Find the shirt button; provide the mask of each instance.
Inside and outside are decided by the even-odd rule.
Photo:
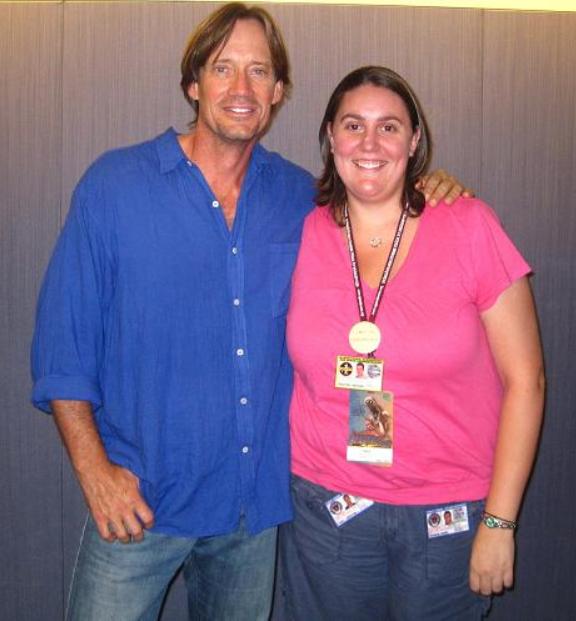
[[[186,162],[189,167],[193,166],[192,165],[192,162],[188,160],[186,161],[188,162]]]
[[[233,247],[232,250],[232,252],[235,256],[238,252],[238,248],[237,247]]]
[[[213,200],[215,201],[212,201],[212,207],[214,208],[218,208],[220,205],[218,201],[217,200]]]
[[[242,448],[242,452],[243,454],[247,454],[249,451],[249,447],[245,446],[243,447]]]
[[[241,397],[239,401],[241,405],[246,405],[248,403],[248,399],[245,397]]]
[[[234,306],[239,306],[240,304],[240,300],[237,298],[236,297],[233,301]]]
[[[244,354],[245,353],[243,348],[238,348],[236,351],[237,356],[243,356]]]

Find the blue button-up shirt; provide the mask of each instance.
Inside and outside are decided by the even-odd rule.
[[[291,371],[285,348],[285,324],[291,276],[301,235],[302,220],[313,204],[313,181],[309,173],[258,145],[253,151],[238,202],[233,229],[229,231],[218,202],[199,169],[186,158],[172,129],[150,142],[105,154],[90,167],[75,190],[72,206],[51,261],[40,296],[32,357],[34,382],[33,404],[48,412],[53,399],[84,400],[92,403],[96,423],[110,459],[134,472],[141,480],[141,491],[155,513],[156,531],[194,537],[231,532],[243,513],[252,533],[290,519],[288,419]]]

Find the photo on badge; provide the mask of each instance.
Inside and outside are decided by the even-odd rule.
[[[355,391],[349,391],[349,435],[347,449],[347,460],[386,466],[392,465],[393,455],[393,396],[391,392]]]
[[[384,366],[384,361],[380,359],[360,357],[338,356],[336,366],[335,387],[352,390],[371,391],[380,391],[382,387],[382,383]]]
[[[428,538],[434,538],[453,534],[469,530],[469,522],[466,502],[460,504],[441,507],[427,511],[426,518]]]
[[[337,527],[339,527],[364,511],[375,503],[371,500],[367,499],[347,493],[341,493],[326,501],[325,505],[332,519]]]

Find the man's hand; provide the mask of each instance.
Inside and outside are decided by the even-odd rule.
[[[69,455],[91,513],[101,537],[110,542],[117,539],[125,543],[143,540],[143,529],[152,527],[154,520],[153,513],[140,494],[138,477],[130,471],[111,462],[106,453],[94,420],[90,403],[81,401],[56,400],[51,402],[54,418]]]
[[[79,473],[79,480],[92,516],[95,522],[101,537],[110,542],[116,538],[125,543],[142,540],[144,533],[144,528],[150,528],[153,524],[153,513],[140,494],[138,478],[130,471],[107,461],[95,471],[88,473]]]
[[[455,178],[450,175],[445,171],[440,169],[422,177],[417,181],[416,188],[423,192],[427,202],[432,206],[436,206],[441,200],[451,205],[459,196],[470,197],[474,197],[474,192],[470,189],[465,187]]]
[[[511,588],[513,584],[514,554],[515,552],[514,531],[505,529],[490,529],[480,523],[473,544],[470,565],[470,575],[469,580],[472,591],[487,596],[499,593],[505,588]]]

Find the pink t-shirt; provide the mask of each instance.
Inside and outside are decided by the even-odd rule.
[[[530,270],[488,206],[475,199],[460,199],[455,205],[425,209],[406,260],[385,291],[376,321],[383,335],[376,357],[385,359],[384,389],[394,392],[394,462],[389,468],[346,461],[348,430],[348,390],[334,388],[336,355],[357,356],[347,341],[350,327],[359,320],[349,256],[342,230],[333,221],[327,208],[316,208],[305,221],[301,247],[293,281],[287,333],[289,352],[295,368],[294,388],[290,411],[293,473],[324,487],[392,504],[430,504],[485,498],[489,486],[502,394],[502,386],[486,338],[480,313],[492,306],[503,291]],[[371,305],[376,291],[363,283],[367,310]]]

